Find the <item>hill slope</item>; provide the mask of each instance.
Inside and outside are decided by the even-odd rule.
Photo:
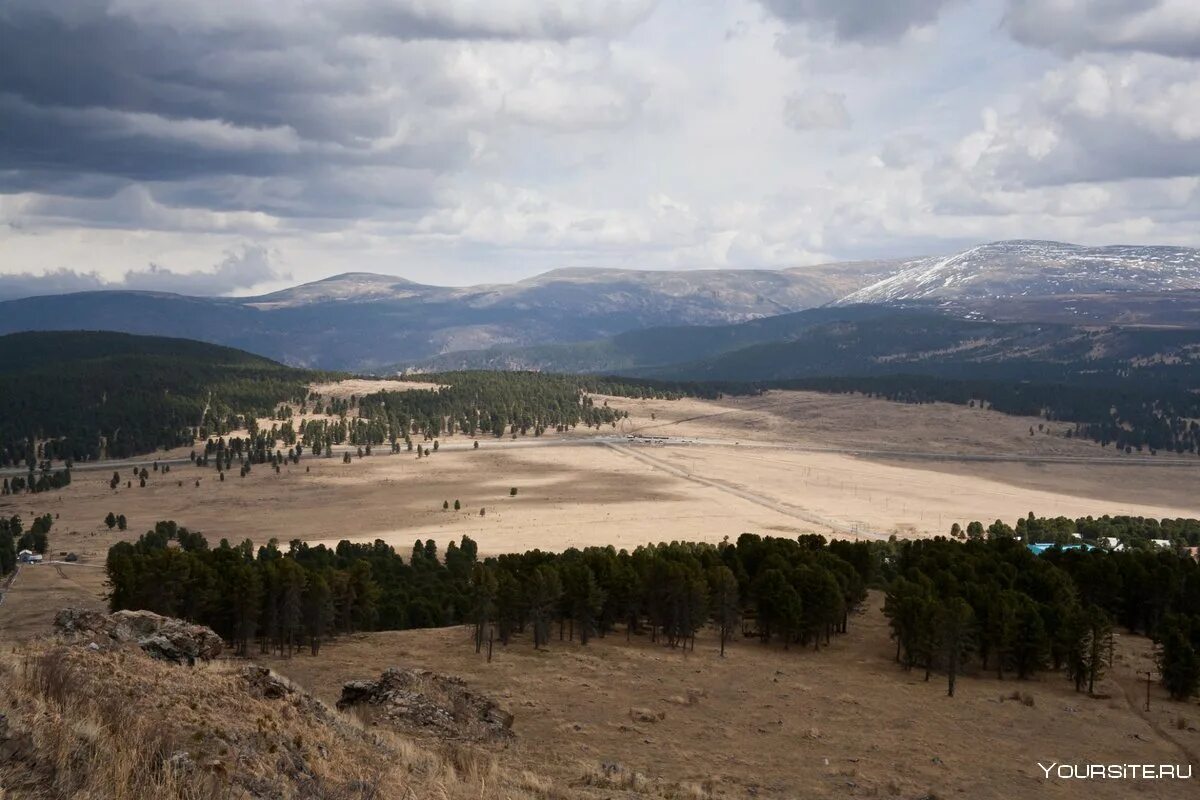
[[[85,459],[106,455],[121,457],[191,442],[196,426],[219,432],[231,423],[230,416],[247,413],[268,413],[277,403],[307,393],[306,384],[318,375],[237,350],[194,341],[106,332],[36,332],[0,336],[0,467],[42,458]]]
[[[972,321],[920,309],[894,309],[890,313],[865,316],[857,306],[844,309],[844,316],[807,327],[789,339],[756,344],[685,363],[632,371],[637,374],[678,380],[773,381],[822,376],[897,374],[902,373],[965,377],[984,377],[1031,381],[1090,381],[1125,373],[1193,375],[1200,366],[1200,331],[1147,329],[1119,327],[1085,328],[1062,324]]]
[[[884,306],[863,306],[818,308],[726,325],[656,327],[622,333],[612,337],[585,342],[525,347],[506,347],[448,353],[418,364],[421,371],[441,371],[470,369],[537,370],[559,372],[598,372],[631,373],[707,359],[754,345],[791,340],[814,327],[833,322],[896,316],[896,309]]]

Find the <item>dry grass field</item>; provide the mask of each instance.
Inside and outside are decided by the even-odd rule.
[[[1022,682],[978,675],[961,679],[955,698],[947,698],[944,676],[903,671],[896,663],[876,594],[845,635],[820,652],[761,645],[755,639],[736,642],[722,660],[712,637],[701,637],[694,652],[675,651],[640,637],[628,644],[623,634],[593,640],[587,647],[555,640],[547,651],[535,651],[526,637],[496,649],[492,663],[474,652],[469,628],[359,634],[325,646],[319,659],[301,656],[269,663],[331,703],[346,680],[373,677],[388,666],[422,667],[465,677],[473,688],[492,694],[515,715],[516,740],[500,753],[501,764],[547,775],[565,787],[602,772],[602,764],[620,764],[625,775],[640,774],[648,787],[689,787],[695,797],[836,798],[1077,798],[1085,796],[1080,782],[1046,779],[1036,763],[1188,763],[1200,760],[1200,705],[1171,703],[1154,686],[1150,714],[1141,712],[1144,689],[1136,674],[1148,664],[1148,642],[1140,637],[1122,637],[1112,672],[1092,699],[1076,692],[1060,674]],[[1085,794],[1090,798],[1194,797],[1194,781],[1089,782]],[[642,710],[663,718],[646,722]]]

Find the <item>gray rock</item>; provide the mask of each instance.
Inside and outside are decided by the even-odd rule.
[[[161,616],[147,611],[121,611],[110,614],[68,607],[56,615],[55,628],[65,639],[86,639],[102,650],[105,644],[112,646],[135,644],[152,657],[180,664],[219,657],[223,649],[223,641],[212,629],[173,618]]]
[[[337,705],[339,709],[362,708],[378,723],[410,731],[429,733],[440,737],[481,740],[512,737],[513,715],[500,707],[489,697],[470,691],[462,679],[421,669],[388,668],[377,680],[356,680],[345,683]]]

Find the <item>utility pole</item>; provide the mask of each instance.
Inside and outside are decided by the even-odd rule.
[[[1151,710],[1150,699],[1150,694],[1152,674],[1149,670],[1147,670],[1140,673],[1146,675],[1146,699],[1144,709],[1147,713]]]

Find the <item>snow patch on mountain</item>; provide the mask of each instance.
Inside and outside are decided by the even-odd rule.
[[[1120,246],[1092,247],[1049,241],[1015,240],[985,244],[951,256],[924,258],[908,262],[896,273],[840,299],[836,305],[932,300],[949,301],[973,299],[1171,291],[1200,289],[1200,249],[1164,246]]]

